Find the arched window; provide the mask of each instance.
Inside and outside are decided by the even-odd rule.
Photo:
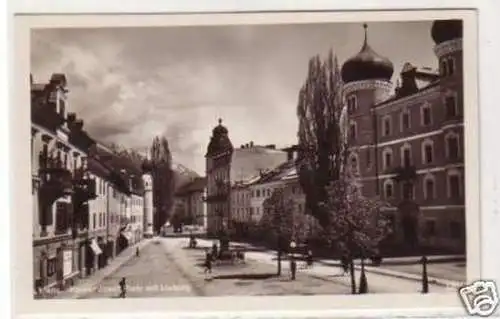
[[[447,75],[449,76],[454,74],[455,72],[455,61],[453,57],[449,57],[447,60]]]
[[[441,75],[444,77],[448,75],[448,64],[447,59],[442,59],[440,65],[441,63]]]
[[[383,164],[384,170],[387,170],[391,168],[393,164],[393,153],[391,148],[385,148],[382,153],[383,157]]]
[[[457,134],[453,132],[449,132],[445,137],[446,151],[447,158],[450,160],[456,160],[458,159],[460,155],[459,138],[458,134]]]
[[[357,110],[357,100],[356,95],[353,94],[348,97],[347,100],[348,113],[351,114],[355,113]]]
[[[400,120],[401,132],[403,132],[409,129],[410,129],[411,125],[410,112],[409,110],[405,110],[401,112],[401,118]]]
[[[357,127],[356,123],[357,122],[351,121],[349,125],[349,139],[353,141],[355,141],[357,137]]]
[[[462,178],[461,173],[457,170],[453,169],[455,170],[452,170],[448,171],[447,178],[447,186],[448,191],[447,191],[449,199],[450,198],[457,199],[461,197],[462,191]]]
[[[445,95],[444,99],[444,103],[445,107],[446,115],[447,118],[453,118],[457,116],[458,115],[457,98],[457,94],[454,92],[449,92]]]
[[[387,199],[393,198],[394,196],[394,182],[390,179],[388,179],[384,181],[383,187],[384,193],[384,197]]]
[[[431,108],[429,103],[424,103],[421,107],[421,125],[424,126],[428,126],[432,124],[432,119]]]
[[[413,162],[412,159],[412,151],[411,146],[409,143],[405,143],[401,148],[400,150],[401,152],[401,166],[406,167],[411,166]]]
[[[430,139],[426,139],[422,144],[422,151],[421,149],[422,155],[422,163],[425,164],[431,164],[434,160],[434,142]]]
[[[424,194],[424,198],[427,200],[431,200],[435,198],[436,198],[436,191],[435,178],[433,175],[429,174],[430,175],[425,176],[423,185],[424,189],[423,188]]]
[[[392,123],[391,118],[388,114],[387,116],[384,116],[382,120],[382,134],[383,136],[387,136],[391,135],[392,129]]]

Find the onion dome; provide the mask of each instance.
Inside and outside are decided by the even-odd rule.
[[[376,79],[389,81],[393,75],[394,67],[390,60],[376,53],[367,43],[367,25],[364,23],[365,36],[363,45],[359,53],[346,61],[342,67],[341,73],[343,81],[346,83],[357,81]]]
[[[455,39],[462,38],[463,34],[463,27],[462,20],[436,20],[433,24],[431,30],[431,34],[432,38],[436,44],[438,44]]]
[[[218,121],[218,126],[215,127],[212,132],[213,134],[213,136],[217,136],[224,135],[228,134],[228,132],[227,128],[222,125],[222,119],[219,118]]]

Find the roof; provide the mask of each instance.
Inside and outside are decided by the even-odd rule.
[[[230,178],[232,184],[238,181],[247,181],[253,179],[262,172],[276,167],[287,160],[287,153],[283,151],[265,147],[263,146],[254,146],[252,147],[235,149],[232,156]]]
[[[192,193],[199,192],[203,192],[206,187],[207,183],[207,181],[206,177],[195,177],[192,181],[182,186],[177,190],[175,195],[178,196],[186,195]]]
[[[408,98],[409,97],[420,93],[428,89],[438,86],[440,82],[441,81],[437,80],[423,87],[418,89],[415,93],[408,95],[400,96],[396,94],[393,94],[392,96],[385,100],[381,102],[374,105],[373,104],[373,108],[376,108],[392,102],[396,101],[400,99]]]
[[[256,184],[263,184],[281,180],[286,176],[290,174],[293,171],[295,171],[295,165],[296,161],[294,160],[289,160],[279,165],[273,169],[267,172],[262,174],[260,178],[253,183]]]

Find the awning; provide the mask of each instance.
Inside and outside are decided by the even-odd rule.
[[[92,239],[90,245],[91,248],[95,255],[98,255],[102,254],[102,251],[97,242],[95,239]]]

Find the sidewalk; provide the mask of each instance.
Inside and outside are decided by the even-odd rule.
[[[419,275],[371,266],[367,263],[364,268],[366,272],[382,276],[391,277],[413,282],[419,284],[422,280],[421,274]],[[231,242],[232,245],[254,249],[257,251],[248,252],[247,255],[251,255],[251,258],[256,258],[261,261],[276,263],[276,251],[267,249],[262,249],[246,243],[236,242]],[[338,268],[340,273],[341,266],[339,261],[330,259],[316,259],[314,267],[307,271],[320,276],[331,276],[333,267]],[[456,289],[462,285],[462,282],[428,276],[429,284],[441,287],[447,289]],[[413,260],[414,263],[420,262],[417,257],[403,257],[401,258],[393,258],[393,260],[405,261]],[[434,260],[441,262],[446,258],[460,258],[456,256],[434,256]],[[355,269],[359,272],[361,269],[361,260],[355,260]],[[211,245],[212,241],[204,240],[205,245]],[[386,264],[386,260],[385,258],[382,265]]]
[[[80,280],[76,285],[58,293],[53,297],[57,299],[77,299],[96,290],[101,282],[107,277],[118,270],[118,269],[135,255],[137,248],[141,249],[152,242],[155,238],[150,239],[144,239],[138,243],[127,248],[118,255],[105,267],[97,271],[89,277]]]

